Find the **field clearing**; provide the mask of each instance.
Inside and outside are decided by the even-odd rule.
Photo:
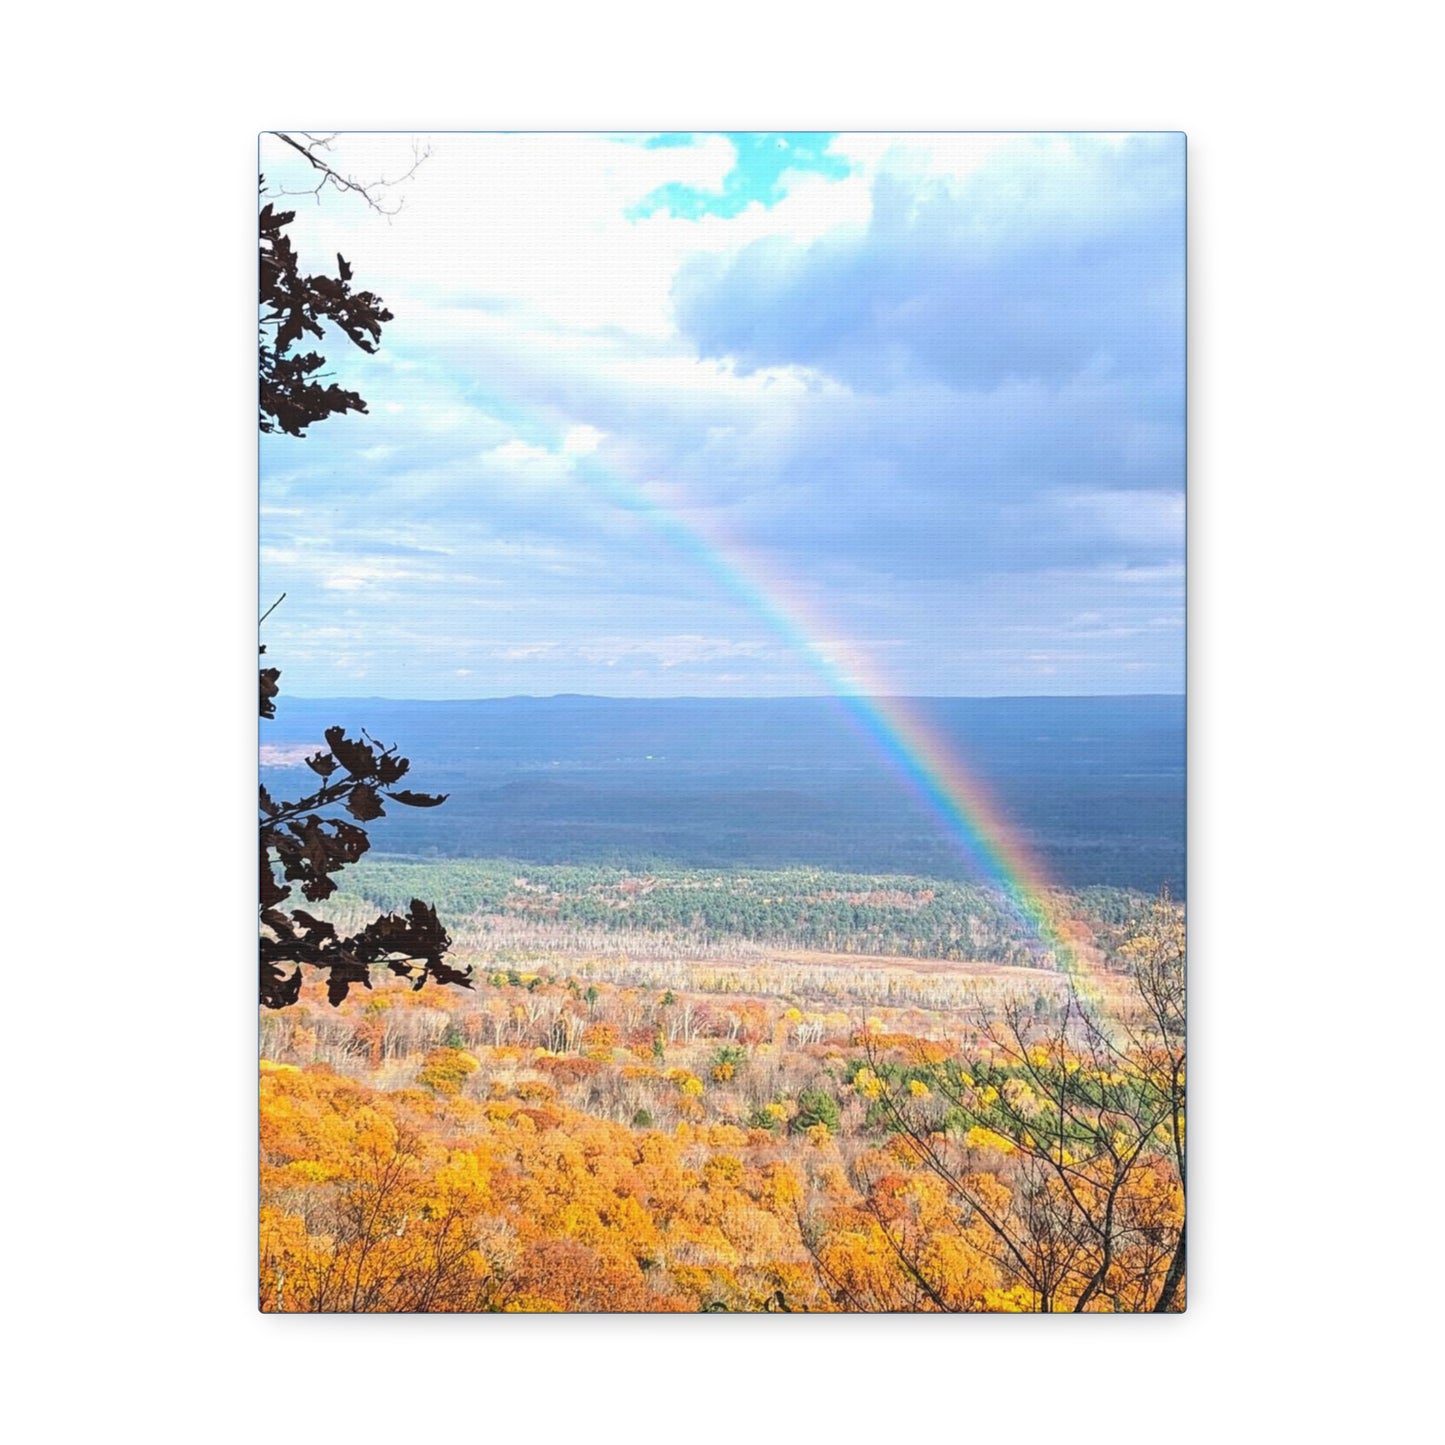
[[[351,885],[358,891],[329,900],[320,911],[345,931],[359,929],[379,909],[403,907],[410,896],[433,897],[452,939],[452,957],[484,978],[537,974],[663,992],[784,1000],[812,1009],[844,1010],[901,1007],[937,1013],[931,1034],[940,1038],[981,1010],[1016,999],[1060,1004],[1070,984],[1112,1013],[1121,977],[1108,940],[1117,932],[1111,918],[1143,907],[1139,895],[1056,895],[1052,900],[1070,940],[1071,975],[1056,968],[1053,955],[995,895],[937,880],[798,873],[629,873],[624,870],[524,870],[500,860],[428,865],[362,864]]]
[[[1048,970],[992,962],[987,960],[958,960],[878,954],[852,954],[809,949],[768,949],[766,962],[782,967],[857,970],[886,970],[925,975],[944,975],[963,979],[986,978],[994,979],[1013,978],[1021,982],[1035,981]],[[699,960],[700,965],[711,963],[721,967],[726,961],[720,957],[712,960]]]
[[[1083,950],[1073,973],[987,961],[840,953],[811,949],[757,948],[755,955],[741,962],[730,947],[709,956],[670,957],[651,951],[640,957],[623,950],[606,952],[543,950],[528,959],[528,969],[621,987],[671,991],[693,995],[787,1000],[816,1009],[849,1011],[867,1007],[907,1008],[938,1016],[927,1033],[942,1037],[982,1011],[1012,1000],[1062,1002],[1072,979],[1077,990],[1108,1010],[1126,989],[1126,980],[1107,969],[1097,950]],[[458,950],[455,956],[485,976],[498,968],[491,955]]]

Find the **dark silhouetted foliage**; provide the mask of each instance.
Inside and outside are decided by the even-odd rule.
[[[383,914],[350,936],[341,936],[334,926],[301,909],[280,907],[297,889],[308,902],[324,900],[337,890],[333,874],[362,856],[370,847],[366,831],[358,825],[384,815],[383,799],[412,807],[434,807],[446,798],[394,787],[409,770],[409,761],[365,735],[360,740],[348,738],[339,726],[326,730],[327,751],[319,751],[305,761],[322,782],[314,792],[296,801],[276,801],[264,785],[260,789],[260,995],[265,1007],[280,1008],[297,1001],[306,966],[327,971],[329,1001],[339,1005],[354,983],[370,987],[370,966],[380,963],[420,988],[428,981],[470,986],[471,971],[454,968],[443,961],[450,941],[432,906],[412,898],[408,912]],[[262,670],[261,716],[273,716],[277,669]],[[343,811],[357,822],[323,814],[329,809]]]
[[[283,432],[300,438],[309,424],[346,411],[366,412],[366,402],[357,394],[333,384],[323,386],[316,376],[326,359],[315,351],[296,353],[292,350],[305,334],[322,339],[325,321],[337,326],[356,346],[372,354],[379,343],[382,324],[393,318],[375,293],[351,290],[352,270],[341,254],[337,254],[338,277],[300,274],[297,256],[283,228],[294,219],[294,211],[276,211],[268,201],[260,210],[259,422],[262,433]]]
[[[305,760],[322,782],[314,792],[296,801],[278,801],[260,787],[260,999],[265,1008],[281,1008],[297,1000],[307,967],[326,971],[330,1003],[340,1005],[354,983],[370,987],[370,968],[379,963],[420,988],[428,981],[470,986],[471,973],[443,962],[450,940],[433,907],[413,897],[406,913],[386,912],[349,937],[302,909],[280,907],[298,889],[308,902],[324,900],[336,891],[333,874],[362,856],[371,845],[362,824],[384,815],[383,799],[410,807],[436,807],[445,797],[396,788],[410,762],[368,736],[351,740],[339,726],[325,732],[327,747]],[[268,202],[260,212],[260,430],[302,437],[308,424],[344,411],[367,411],[361,396],[312,379],[326,361],[317,353],[288,354],[303,334],[323,337],[323,321],[331,321],[367,353],[376,350],[382,323],[393,318],[372,292],[351,292],[352,270],[338,254],[339,278],[300,275],[294,250],[283,231],[295,212],[276,212]],[[274,718],[280,670],[264,666],[259,673],[260,718]],[[323,814],[338,809],[356,821]]]

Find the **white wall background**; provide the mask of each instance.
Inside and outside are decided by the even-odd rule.
[[[947,1438],[1392,1439],[1422,1411],[1440,1201],[1429,1137],[1439,951],[1432,583],[1441,466],[1426,438],[1439,414],[1438,148],[1424,106],[1436,82],[1422,7],[1390,0],[1361,13],[1290,4],[837,7],[739,1],[708,11],[664,3],[534,9],[380,5],[215,10],[149,4],[12,18],[6,166],[7,610],[10,651],[10,1012],[6,1306],[22,1342],[8,1406],[26,1439],[388,1438],[889,1439]],[[1191,593],[1192,1264],[1185,1319],[282,1319],[255,1314],[252,879],[254,504],[251,329],[255,134],[263,126],[359,127],[1182,128],[1189,133],[1192,295]],[[144,770],[161,749],[185,760],[195,788],[186,802],[146,795]]]

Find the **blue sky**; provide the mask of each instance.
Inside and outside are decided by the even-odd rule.
[[[442,135],[389,222],[349,198],[298,199],[291,234],[306,266],[323,269],[339,250],[396,315],[372,357],[336,339],[324,349],[338,380],[362,392],[370,413],[318,423],[304,440],[267,436],[261,446],[261,597],[288,596],[266,625],[267,646],[292,694],[454,697],[585,692],[625,695],[755,695],[823,692],[816,654],[902,694],[1179,692],[1183,684],[1183,138],[1176,135]],[[410,163],[411,137],[350,135],[337,141],[337,165],[362,176],[399,174]],[[261,157],[270,182],[300,185],[292,160],[268,142]]]

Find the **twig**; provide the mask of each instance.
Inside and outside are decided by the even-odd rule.
[[[300,132],[301,140],[288,133],[272,132],[274,136],[300,154],[321,176],[314,188],[294,190],[280,188],[275,194],[286,196],[313,195],[319,203],[321,192],[329,185],[340,192],[358,194],[372,209],[389,218],[399,213],[404,203],[400,201],[393,207],[384,206],[375,193],[395,187],[410,179],[431,155],[431,146],[423,148],[413,141],[413,163],[403,174],[392,179],[383,178],[369,183],[360,182],[354,177],[340,173],[316,152],[329,151],[336,135],[315,135]]]

